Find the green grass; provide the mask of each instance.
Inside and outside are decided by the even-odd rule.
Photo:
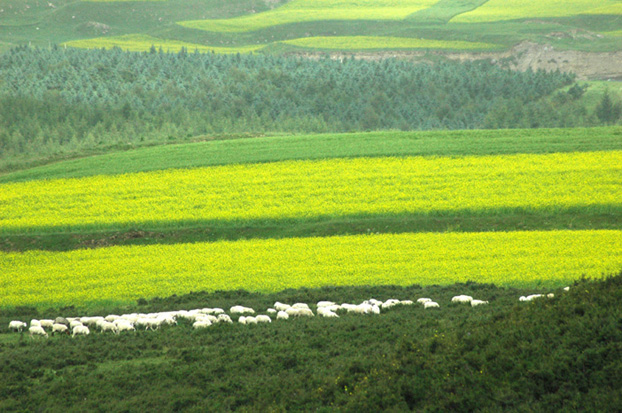
[[[178,168],[192,168],[221,165],[269,162],[292,160],[390,156],[456,156],[531,153],[574,152],[622,149],[622,127],[604,127],[600,128],[452,131],[406,132],[381,132],[264,137],[241,139],[234,139],[159,146],[122,151],[65,161],[0,175],[0,183],[17,182],[32,180],[86,177],[96,175],[110,175]],[[600,91],[594,94],[595,98],[599,97]],[[611,82],[602,82],[603,87]]]

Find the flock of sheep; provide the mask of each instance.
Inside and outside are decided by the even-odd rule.
[[[89,335],[92,329],[97,329],[102,332],[111,332],[115,334],[125,331],[133,331],[137,329],[154,330],[164,325],[176,325],[178,319],[184,319],[193,323],[193,329],[199,329],[206,328],[217,323],[233,323],[233,319],[220,308],[204,308],[196,309],[143,314],[137,313],[117,315],[82,317],[70,318],[58,317],[54,320],[49,319],[31,320],[28,330],[31,337],[36,336],[48,337],[48,329],[52,334],[57,333],[70,334],[74,337],[78,335]],[[268,308],[264,314],[254,316],[255,310],[251,308],[238,305],[231,307],[229,311],[231,315],[238,316],[238,323],[245,324],[271,323],[273,317],[277,320],[286,320],[293,317],[311,317],[316,315],[306,303],[297,303],[292,305],[275,302],[272,308]],[[329,301],[321,301],[316,304],[316,314],[321,317],[338,318],[338,312],[343,312],[359,314],[380,314],[381,310],[386,310],[398,305],[413,305],[414,301],[408,300],[389,299],[383,302],[375,299],[370,299],[358,304],[339,304]],[[488,301],[479,300],[467,295],[453,296],[451,302],[469,305],[473,307],[487,305]],[[424,309],[441,308],[438,303],[429,298],[419,298],[416,302],[422,305]],[[14,320],[9,323],[9,329],[20,333],[28,326],[25,322]],[[539,293],[525,297],[520,297],[519,301],[528,301],[545,296]],[[552,298],[554,294],[547,294],[546,297]],[[569,287],[563,289],[568,292]]]

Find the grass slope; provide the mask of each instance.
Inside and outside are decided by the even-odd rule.
[[[5,330],[8,320],[85,315],[76,308],[37,310],[26,308],[0,313],[0,411],[62,410],[97,410],[106,405],[106,411],[148,410],[169,411],[283,410],[360,411],[364,410],[471,411],[554,411],[571,410],[612,411],[622,403],[620,392],[622,365],[622,330],[618,327],[622,314],[622,275],[600,281],[579,281],[567,294],[557,290],[555,299],[520,304],[516,297],[534,292],[472,283],[443,287],[356,287],[291,290],[269,295],[241,292],[196,293],[105,309],[113,313],[147,312],[220,306],[224,308],[241,303],[257,309],[266,308],[276,302],[315,302],[322,300],[357,302],[370,297],[409,299],[432,297],[441,304],[441,311],[426,311],[419,307],[397,307],[374,318],[343,314],[339,319],[301,319],[267,325],[218,325],[202,331],[193,331],[187,322],[175,327],[118,336],[94,334],[73,339],[61,335],[37,341]],[[489,307],[475,308],[449,304],[452,295],[465,293],[490,301]],[[108,314],[91,310],[88,314]]]

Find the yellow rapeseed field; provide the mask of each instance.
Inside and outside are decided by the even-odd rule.
[[[0,234],[62,231],[101,228],[156,228],[189,226],[205,220],[236,221],[282,219],[296,219],[367,214],[416,213],[469,211],[508,210],[516,208],[554,212],[564,208],[585,207],[606,212],[608,207],[622,203],[622,151],[468,157],[456,158],[372,158],[299,161],[244,165],[233,165],[186,170],[169,170],[134,174],[0,184]]]
[[[506,286],[539,287],[543,289],[563,286],[583,275],[596,278],[622,269],[622,230],[589,230],[585,231],[544,231],[520,232],[384,234],[329,237],[230,241],[206,243],[142,246],[122,246],[65,252],[30,251],[22,253],[0,253],[0,306],[64,304],[81,304],[102,301],[124,301],[204,290],[225,290],[244,289],[263,292],[279,291],[287,288],[354,285],[413,284],[450,284],[469,280]]]

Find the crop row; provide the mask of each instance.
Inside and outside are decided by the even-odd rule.
[[[487,43],[453,40],[455,41],[445,40],[423,39],[399,37],[373,36],[320,36],[316,37],[308,37],[281,41],[284,43],[302,47],[324,49],[339,49],[343,50],[350,49],[356,50],[369,49],[463,49],[488,49],[498,47],[497,45]]]
[[[561,231],[393,234],[231,241],[166,245],[112,247],[64,252],[29,251],[22,253],[0,253],[0,306],[59,304],[78,304],[106,301],[124,302],[142,297],[166,296],[201,290],[230,290],[243,289],[262,292],[272,292],[290,288],[356,285],[443,285],[469,281],[509,286],[544,288],[561,287],[582,276],[597,277],[619,271],[622,266],[622,231],[608,230],[590,231]]]
[[[550,0],[537,2],[530,0],[489,0],[477,8],[469,12],[454,17],[450,22],[482,22],[531,18],[563,17],[584,14],[618,14],[622,13],[622,9],[618,1],[612,0]]]
[[[83,228],[129,228],[137,226],[155,228],[188,226],[188,222],[222,221],[241,222],[252,220],[314,219],[320,217],[377,214],[413,214],[499,211],[519,209],[552,213],[578,207],[606,213],[622,202],[622,151],[569,153],[444,158],[373,158],[290,161],[261,164],[219,166],[184,170],[169,170],[121,175],[0,184],[0,233],[9,234],[40,232],[77,231]]]

